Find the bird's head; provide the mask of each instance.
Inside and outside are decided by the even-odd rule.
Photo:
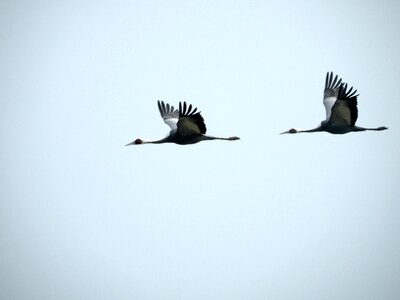
[[[281,134],[294,134],[299,132],[297,129],[293,128],[290,129],[290,130],[280,133]]]
[[[137,138],[139,139],[137,139],[132,142],[125,145],[125,146],[134,145],[144,144],[145,142],[141,139]]]

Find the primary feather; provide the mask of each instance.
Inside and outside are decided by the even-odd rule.
[[[326,120],[327,122],[330,118],[331,114],[331,110],[335,103],[337,99],[339,91],[339,88],[341,84],[342,80],[341,77],[338,81],[338,75],[336,75],[333,79],[333,72],[328,72],[326,76],[324,94],[323,104],[324,104],[326,112]]]
[[[197,134],[206,134],[206,126],[203,118],[199,112],[197,112],[197,108],[192,109],[192,105],[187,106],[186,102],[183,102],[183,105],[180,101],[179,106],[179,120],[177,126],[177,135],[181,137],[186,136]]]
[[[162,101],[158,101],[158,106],[161,116],[166,124],[170,126],[171,130],[177,130],[177,126],[179,115],[179,111],[176,109],[174,109],[174,106],[170,106],[168,103],[166,104]]]

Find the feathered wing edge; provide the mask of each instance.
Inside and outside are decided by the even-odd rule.
[[[342,80],[340,77],[339,79],[337,74],[334,78],[333,76],[333,72],[327,72],[326,76],[325,85],[325,89],[329,89],[333,91],[338,91],[336,90],[340,87]]]
[[[201,134],[205,134],[206,132],[206,126],[204,122],[204,120],[200,113],[201,112],[197,112],[197,108],[193,108],[191,104],[187,106],[186,102],[179,102],[179,118],[188,118],[192,122],[197,125],[199,129]]]
[[[338,91],[340,86],[342,82],[342,79],[337,77],[339,76],[337,74],[334,78],[333,73],[334,72],[327,72],[325,81],[325,85],[323,102],[326,112],[326,120],[327,122],[330,118],[331,114],[331,110],[337,99],[338,95]]]
[[[338,93],[338,99],[344,101],[348,104],[351,114],[351,126],[355,126],[358,116],[358,110],[357,105],[358,103],[357,98],[359,95],[355,89],[353,92],[353,87],[352,87],[347,91],[348,86],[347,83],[341,83]]]
[[[179,111],[172,106],[167,103],[166,104],[162,101],[158,100],[158,106],[160,114],[166,124],[171,127],[172,131],[177,129],[177,124],[179,116]]]

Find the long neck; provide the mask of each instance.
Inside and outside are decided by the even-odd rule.
[[[318,127],[313,129],[305,130],[297,130],[296,134],[297,133],[308,133],[319,132],[323,130],[324,129],[320,126]]]
[[[170,143],[174,142],[172,137],[170,135],[162,139],[154,141],[143,141],[143,144],[155,144]]]

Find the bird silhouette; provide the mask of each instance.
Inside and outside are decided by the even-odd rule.
[[[161,116],[166,124],[170,126],[171,130],[168,136],[162,139],[154,141],[146,141],[139,138],[132,142],[127,144],[126,146],[132,145],[149,144],[174,143],[181,145],[194,144],[202,141],[211,140],[223,140],[232,141],[237,140],[240,138],[235,136],[226,138],[220,137],[209,136],[205,134],[207,129],[203,118],[199,112],[197,112],[197,108],[192,108],[192,105],[187,106],[186,102],[179,102],[179,110],[175,109],[167,103],[166,105],[163,101],[158,101],[158,106]]]
[[[321,122],[320,126],[313,129],[303,130],[293,128],[280,134],[308,133],[324,131],[333,134],[344,134],[350,132],[356,132],[370,130],[377,131],[385,130],[389,128],[383,126],[375,128],[368,128],[360,127],[355,125],[358,117],[357,101],[358,93],[356,96],[357,90],[353,91],[353,87],[347,90],[348,86],[347,83],[343,83],[341,77],[339,80],[337,74],[334,78],[332,72],[328,72],[326,76],[323,103],[326,110],[326,120]]]

